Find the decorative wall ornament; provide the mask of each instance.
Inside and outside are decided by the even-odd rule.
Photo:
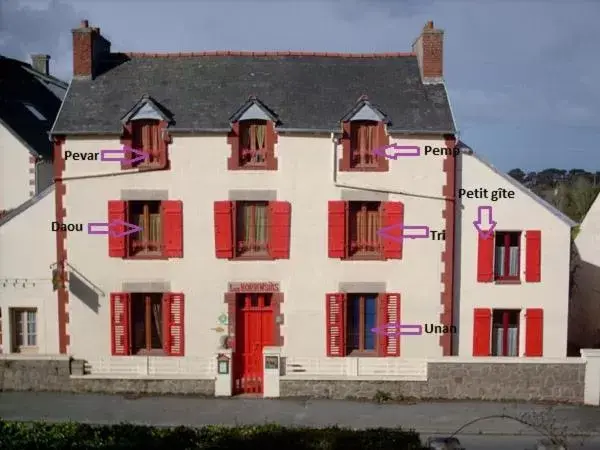
[[[222,314],[218,316],[218,323],[221,325],[228,325],[228,315],[224,313],[222,313]]]

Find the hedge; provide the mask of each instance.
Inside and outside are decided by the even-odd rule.
[[[111,450],[123,449],[132,450],[196,450],[348,450],[419,450],[423,448],[418,433],[399,429],[378,429],[356,430],[333,427],[327,428],[288,428],[275,425],[247,426],[236,427],[214,426],[199,428],[178,427],[174,428],[160,428],[125,424],[106,426],[99,426],[76,423],[9,422],[0,420],[0,449],[5,450],[92,450],[96,449]]]

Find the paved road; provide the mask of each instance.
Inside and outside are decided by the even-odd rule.
[[[102,424],[125,422],[162,426],[182,425],[197,426],[212,424],[224,425],[274,423],[291,426],[316,426],[337,425],[358,428],[402,426],[415,429],[425,436],[435,433],[453,433],[467,422],[481,417],[504,414],[518,417],[529,412],[540,422],[567,428],[570,434],[594,434],[596,440],[589,449],[600,449],[600,408],[570,406],[550,407],[520,404],[472,402],[453,402],[381,405],[365,402],[322,400],[310,400],[214,399],[204,399],[184,397],[151,397],[129,398],[121,396],[59,394],[53,393],[6,393],[0,393],[0,417],[11,420],[75,421]],[[471,448],[490,449],[508,448],[518,450],[533,444],[539,435],[524,425],[504,419],[495,418],[478,422],[465,428],[458,437]]]
[[[538,439],[534,437],[512,436],[459,436],[462,445],[468,450],[531,450],[536,448],[535,446]],[[594,438],[585,441],[583,446],[580,446],[578,442],[573,441],[569,449],[578,450],[596,450],[600,449],[600,438]]]

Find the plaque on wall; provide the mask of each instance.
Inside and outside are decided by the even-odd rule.
[[[276,356],[266,356],[265,359],[265,369],[273,369],[277,370],[279,367],[279,358]]]

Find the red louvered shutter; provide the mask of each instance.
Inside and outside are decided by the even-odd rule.
[[[282,201],[271,201],[269,204],[269,253],[272,258],[279,259],[289,259],[290,255],[291,210],[291,203]]]
[[[541,282],[541,230],[528,230],[526,233],[526,261],[525,276],[526,282]]]
[[[378,299],[379,303],[378,320],[379,327],[384,327],[378,337],[379,347],[379,356],[385,357],[388,356],[400,356],[400,336],[396,335],[397,328],[384,328],[389,324],[395,324],[399,325],[401,323],[400,314],[401,296],[397,293],[388,293],[384,294],[380,294]],[[371,330],[364,330],[367,332],[371,332]]]
[[[345,356],[345,294],[341,293],[326,294],[326,322],[327,344],[327,356],[334,357],[338,357]]]
[[[328,201],[328,254],[329,258],[345,258],[347,255],[346,223],[347,207],[347,201]]]
[[[123,170],[131,169],[134,165],[130,162],[134,157],[131,149],[134,145],[133,141],[134,137],[134,122],[131,122],[124,126],[124,139],[122,140],[123,146],[123,158],[120,162],[121,168]],[[140,147],[138,150],[142,150]]]
[[[184,356],[184,342],[185,338],[184,331],[184,294],[178,293],[168,293],[163,295],[163,318],[164,340],[165,338],[164,346],[166,353],[172,356]]]
[[[226,259],[233,258],[234,254],[233,239],[233,215],[234,203],[231,201],[216,201],[214,204],[214,222],[215,244],[216,257]]]
[[[478,247],[477,270],[477,282],[492,282],[494,279],[494,234],[492,233],[487,239],[482,237],[481,235],[478,235]]]
[[[163,256],[171,258],[183,258],[183,232],[182,201],[161,201],[162,234]]]
[[[126,255],[126,248],[127,240],[126,236],[115,236],[112,234],[121,234],[125,232],[125,228],[124,225],[114,225],[109,227],[111,232],[108,236],[109,257],[117,257],[124,258]],[[118,200],[119,201],[108,201],[108,223],[110,224],[115,221],[122,223],[126,222],[127,218],[127,202]]]
[[[473,344],[473,356],[490,356],[491,344],[491,324],[492,314],[490,309],[482,308],[476,308],[474,311]]]
[[[526,309],[526,335],[525,356],[534,357],[539,357],[543,356],[543,309],[534,309]]]
[[[110,293],[111,322],[111,355],[118,356],[129,355],[131,352],[129,331],[130,327],[130,295],[127,293]]]
[[[384,257],[387,259],[402,259],[403,251],[402,228],[404,224],[404,204],[401,202],[383,202],[383,228],[398,225],[398,228],[394,228],[393,230],[397,230],[398,238],[397,240],[382,238]],[[390,235],[395,236],[394,231]]]

